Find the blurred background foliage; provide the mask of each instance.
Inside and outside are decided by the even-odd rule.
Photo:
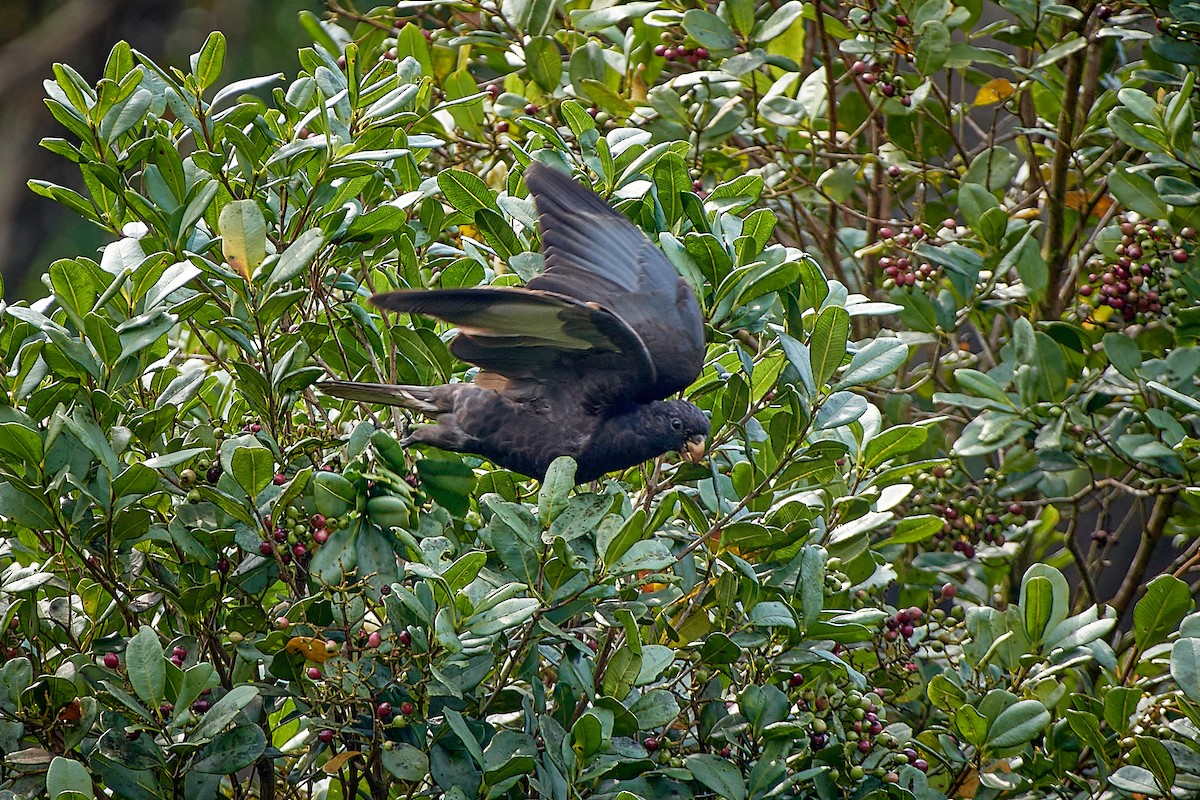
[[[318,0],[6,0],[0,19],[0,129],[5,132],[7,158],[0,159],[0,272],[8,300],[40,293],[36,272],[60,257],[92,252],[108,241],[103,232],[62,207],[30,193],[26,184],[33,177],[79,187],[79,173],[73,166],[36,145],[42,137],[56,135],[57,126],[44,104],[42,80],[51,77],[51,64],[68,61],[91,82],[98,78],[111,47],[120,40],[135,42],[141,51],[166,63],[185,63],[213,29],[225,32],[230,44],[226,73],[231,80],[277,71],[294,71],[297,48],[308,40],[295,18],[301,8],[319,12],[325,5]]]

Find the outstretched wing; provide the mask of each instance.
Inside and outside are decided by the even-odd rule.
[[[691,289],[642,231],[590,190],[563,173],[535,162],[524,173],[525,181],[536,201],[546,264],[545,272],[528,282],[527,288],[572,298],[607,311],[624,322],[644,344],[653,368],[651,381],[643,382],[637,370],[623,370],[632,380],[626,387],[629,395],[643,402],[664,398],[691,385],[703,367],[705,349],[703,319]]]
[[[551,292],[514,288],[472,288],[429,291],[400,291],[375,295],[371,301],[382,308],[436,317],[460,328],[449,348],[456,357],[485,369],[476,382],[500,389],[513,382],[566,383],[585,385],[593,396],[580,398],[583,402],[601,403],[625,390],[626,386],[654,382],[654,368],[644,344],[635,332],[617,316],[602,308]],[[581,376],[602,372],[608,380],[577,382]]]

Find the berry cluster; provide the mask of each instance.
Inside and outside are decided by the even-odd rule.
[[[907,107],[911,105],[911,96],[906,92],[907,86],[902,76],[887,71],[882,63],[857,60],[850,65],[850,72],[859,82],[877,92],[884,97],[897,99],[903,106]]]
[[[922,224],[914,224],[897,230],[889,226],[881,227],[878,232],[879,241],[886,253],[878,258],[878,265],[885,277],[882,285],[885,290],[902,287],[915,287],[927,290],[933,288],[942,273],[939,266],[921,260],[912,250],[919,243],[925,241],[932,245],[940,242],[936,236],[930,237]],[[953,228],[953,220],[947,220],[942,226]],[[899,176],[899,168],[894,165],[888,171],[894,169]]]
[[[702,61],[708,59],[710,54],[707,48],[701,47],[689,48],[682,45],[672,47],[665,44],[659,44],[653,50],[655,56],[663,57],[667,62],[678,61],[684,61],[696,67]]]
[[[936,550],[958,552],[969,559],[973,559],[980,544],[1003,546],[1013,526],[1023,524],[1026,520],[1022,504],[1015,501],[1006,501],[998,497],[998,484],[996,472],[989,468],[981,481],[955,481],[957,471],[952,467],[939,465],[917,477],[917,484],[922,490],[910,497],[909,512],[916,514],[935,514],[942,517],[943,528],[935,533],[932,541]]]
[[[883,704],[886,691],[879,687],[867,687],[863,690],[831,680],[812,686],[806,686],[807,680],[803,673],[795,672],[782,678],[782,682],[799,710],[813,714],[808,741],[810,750],[815,753],[837,744],[841,744],[847,755],[860,762],[851,764],[848,773],[850,780],[859,781],[870,775],[893,783],[897,776],[895,769],[904,764],[911,764],[922,771],[928,770],[928,765],[911,747],[901,747],[902,743],[886,730],[887,712]],[[862,764],[880,748],[885,751],[881,760],[878,756],[870,759],[877,765],[870,769]]]
[[[1085,300],[1081,310],[1086,317],[1093,317],[1095,308],[1108,307],[1126,323],[1148,322],[1171,313],[1177,295],[1186,298],[1186,289],[1173,289],[1174,279],[1178,277],[1178,266],[1188,262],[1191,256],[1187,243],[1196,240],[1197,230],[1188,226],[1174,236],[1166,226],[1124,217],[1119,224],[1121,240],[1114,250],[1115,259],[1096,254],[1086,262],[1087,282],[1079,287],[1079,295]]]
[[[263,517],[262,524],[264,537],[259,546],[259,552],[264,556],[272,556],[278,547],[283,563],[288,564],[294,559],[303,559],[311,555],[311,550],[327,542],[332,531],[336,530],[347,521],[327,517],[317,512],[304,518],[303,512],[297,505],[291,504],[285,508],[279,524],[275,524],[270,517]]]

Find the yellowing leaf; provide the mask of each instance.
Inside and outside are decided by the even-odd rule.
[[[330,653],[325,640],[312,637],[292,637],[285,646],[286,651],[292,654],[301,654],[305,659],[318,663],[323,663],[329,658]]]
[[[232,267],[244,278],[248,281],[266,257],[266,229],[264,217],[254,200],[240,200],[228,203],[219,214],[218,225],[222,240],[222,249],[225,260]]]
[[[1073,190],[1065,193],[1064,198],[1064,204],[1066,208],[1078,212],[1089,211],[1092,194],[1086,191]],[[1109,195],[1102,195],[1097,201],[1094,208],[1090,209],[1093,216],[1103,216],[1115,203]]]
[[[1005,100],[1014,94],[1015,88],[1010,81],[1004,78],[995,78],[982,85],[979,89],[974,102],[974,106],[980,106],[994,104]]]
[[[349,750],[341,753],[331,758],[322,765],[322,769],[326,774],[331,775],[335,774],[341,770],[350,759],[361,755],[361,751],[353,750]]]

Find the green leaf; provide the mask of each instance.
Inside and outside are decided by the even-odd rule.
[[[267,743],[266,736],[261,728],[252,724],[245,724],[218,735],[197,754],[197,759],[190,767],[200,773],[223,775],[230,775],[252,765],[265,751]]]
[[[1162,175],[1155,178],[1154,186],[1159,195],[1164,202],[1176,206],[1191,207],[1200,205],[1200,188],[1195,182],[1186,180],[1170,175]]]
[[[949,58],[951,43],[951,36],[950,31],[946,24],[938,20],[932,20],[923,24],[920,30],[920,37],[916,50],[916,68],[923,75],[929,76],[941,69]]]
[[[771,15],[753,31],[753,41],[758,44],[765,45],[789,31],[797,20],[804,14],[805,4],[796,0],[789,0],[773,11]]]
[[[202,91],[213,84],[223,69],[227,46],[225,36],[219,31],[214,31],[209,35],[196,58],[193,73]]]
[[[996,271],[1002,275],[1011,269],[1015,270],[1031,301],[1035,303],[1039,302],[1044,295],[1049,282],[1049,271],[1044,258],[1042,257],[1038,240],[1036,234],[1041,226],[1030,225],[1015,246],[1005,254]]]
[[[156,709],[163,700],[166,676],[164,651],[157,634],[151,626],[143,625],[129,641],[125,654],[126,669],[130,683],[138,697],[151,709]]]
[[[339,517],[356,507],[357,494],[353,484],[342,475],[332,472],[320,471],[313,477],[314,491],[314,501],[317,511],[327,517]]]
[[[898,338],[878,338],[863,347],[855,354],[836,385],[834,390],[870,383],[893,373],[903,365],[908,357],[908,345]]]
[[[1012,400],[1000,385],[992,378],[986,374],[970,368],[961,368],[954,371],[953,375],[959,386],[963,391],[993,400],[1011,408],[1015,409],[1016,407]]]
[[[563,70],[562,57],[554,38],[547,36],[537,36],[529,40],[524,46],[526,63],[530,75],[538,86],[547,92],[553,92],[559,85]]]
[[[0,450],[15,456],[23,463],[34,465],[40,465],[43,459],[44,445],[41,433],[19,422],[0,423]]]
[[[539,601],[534,598],[511,598],[502,601],[464,620],[462,629],[478,636],[488,636],[504,630],[516,628],[531,619],[540,606]]]
[[[864,447],[863,468],[870,469],[876,467],[896,456],[913,451],[924,443],[928,435],[927,428],[912,425],[900,425],[880,431]]]
[[[1046,631],[1054,631],[1068,616],[1070,609],[1070,588],[1067,580],[1059,570],[1049,564],[1035,563],[1029,567],[1023,577],[1019,600],[1019,604],[1025,612],[1026,629],[1031,639],[1037,641]],[[1036,624],[1030,625],[1031,619],[1036,620]]]
[[[257,498],[258,494],[270,484],[274,476],[274,458],[270,450],[261,446],[239,446],[233,452],[229,460],[229,468],[234,478],[250,498]]]
[[[1172,647],[1170,662],[1170,672],[1176,683],[1188,698],[1196,702],[1200,702],[1200,638],[1190,637],[1184,637],[1177,640]]]
[[[474,487],[475,477],[473,470],[462,461],[437,459],[420,459],[415,463],[422,490],[453,515],[457,517],[463,517],[469,509],[471,494]]]
[[[643,657],[627,645],[623,645],[614,652],[604,672],[602,686],[604,694],[623,700],[629,693],[633,687],[642,669]]]
[[[820,313],[815,323],[809,345],[812,372],[817,387],[823,386],[840,366],[845,353],[850,330],[850,317],[846,310],[838,306],[830,306]]]
[[[885,541],[882,545],[917,543],[928,539],[943,528],[944,522],[942,518],[931,515],[919,515],[904,518],[898,521],[895,533]]]
[[[692,8],[684,14],[682,22],[685,31],[702,46],[712,50],[732,50],[737,44],[737,38],[721,18],[710,12],[700,9]]]
[[[51,762],[46,775],[46,789],[50,800],[59,800],[59,798],[94,798],[92,779],[85,765],[79,761],[61,756],[55,756]]]
[[[240,200],[228,203],[221,211],[218,221],[218,226],[222,239],[222,252],[227,263],[248,281],[266,257],[266,227],[265,220],[255,200]]]
[[[287,282],[297,276],[308,267],[324,245],[324,232],[319,228],[313,228],[304,232],[291,243],[280,256],[266,283],[268,288]]]
[[[402,781],[413,782],[423,780],[429,773],[429,760],[427,755],[419,749],[408,743],[395,743],[391,749],[385,749],[380,752],[381,761],[385,770],[394,777]]]
[[[1142,757],[1144,763],[1154,776],[1164,794],[1170,794],[1171,789],[1175,782],[1176,768],[1170,753],[1159,740],[1148,736],[1136,736],[1137,748]]]
[[[1153,579],[1147,586],[1145,595],[1139,600],[1134,609],[1134,636],[1139,646],[1144,650],[1163,641],[1176,630],[1184,617],[1193,610],[1193,603],[1187,583],[1173,576],[1164,574]]]
[[[697,753],[688,756],[685,760],[685,766],[698,781],[717,795],[733,800],[744,800],[747,796],[747,787],[741,771],[729,760],[713,754]]]
[[[437,183],[453,207],[458,211],[472,218],[479,209],[486,208],[496,209],[494,195],[483,180],[474,174],[461,170],[450,169],[440,172],[437,177]]]
[[[547,471],[538,495],[538,508],[539,518],[543,526],[549,525],[567,506],[570,491],[575,483],[576,463],[568,456],[560,456],[553,461]]]
[[[1132,166],[1125,162],[1119,162],[1107,171],[1108,188],[1121,205],[1146,217],[1153,219],[1167,218],[1169,210],[1165,202],[1160,198],[1152,180],[1144,174],[1132,171]]]
[[[83,317],[91,311],[98,294],[96,286],[89,272],[75,262],[67,260],[59,260],[51,264],[49,271],[50,280],[56,299],[71,319],[76,328],[81,330],[84,328]]]
[[[1164,796],[1152,772],[1142,767],[1131,765],[1127,765],[1119,768],[1108,778],[1112,785],[1121,790],[1134,796],[1143,795],[1141,796],[1159,797]]]
[[[659,202],[663,209],[663,213],[669,225],[674,225],[683,215],[683,207],[682,194],[692,188],[688,175],[687,168],[681,156],[673,152],[669,152],[654,165],[653,176]]]
[[[1022,745],[1032,740],[1042,732],[1049,723],[1051,718],[1050,713],[1041,702],[1034,700],[1021,700],[1009,706],[996,717],[989,728],[989,737],[986,742],[987,747],[994,749],[1002,749]]]
[[[218,700],[206,713],[189,737],[190,741],[198,741],[213,737],[217,734],[247,706],[258,697],[259,691],[257,687],[243,684],[236,686]]]
[[[1049,579],[1041,576],[1037,576],[1023,583],[1024,596],[1022,600],[1022,608],[1024,612],[1024,623],[1029,636],[1035,643],[1039,641],[1045,631],[1051,615],[1053,604],[1053,589]]]
[[[1143,364],[1140,349],[1133,337],[1114,332],[1110,332],[1105,334],[1102,340],[1102,345],[1105,353],[1113,367],[1123,376],[1136,382],[1138,378],[1137,371]]]

